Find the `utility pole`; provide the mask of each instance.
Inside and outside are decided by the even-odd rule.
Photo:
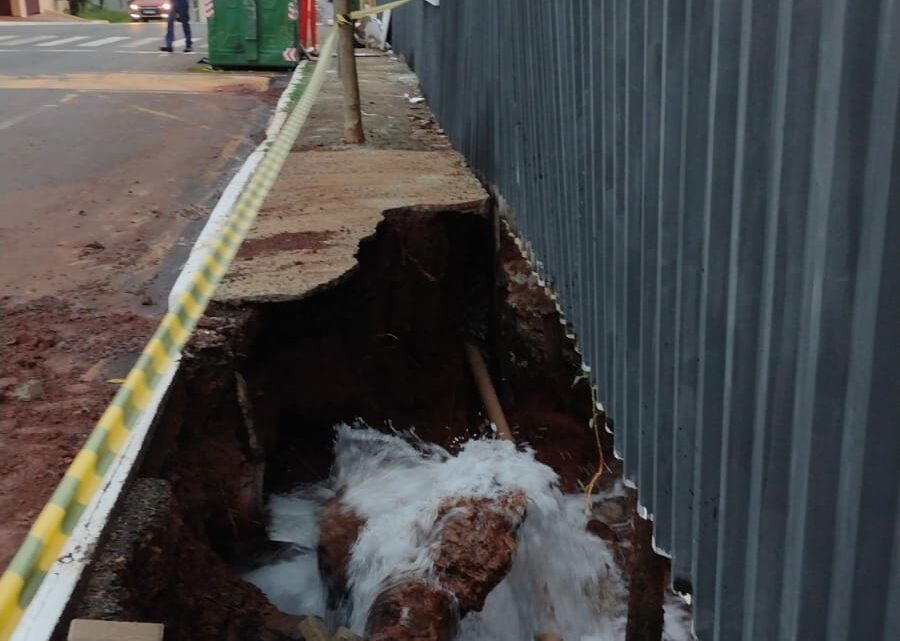
[[[340,28],[338,52],[339,71],[343,87],[344,139],[346,143],[355,144],[361,144],[365,142],[361,116],[361,105],[356,65],[354,51],[354,36],[352,24],[346,24],[336,18],[336,28]],[[338,16],[345,16],[349,14],[349,0],[334,0],[335,11]]]

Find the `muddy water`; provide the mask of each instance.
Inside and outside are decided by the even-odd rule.
[[[520,641],[553,630],[568,640],[602,641],[624,639],[626,622],[626,588],[606,543],[587,533],[583,497],[561,494],[554,470],[536,461],[533,452],[504,441],[474,440],[463,444],[456,456],[435,445],[366,428],[341,426],[336,429],[335,463],[331,477],[323,483],[302,487],[289,494],[270,497],[270,539],[295,544],[292,558],[273,561],[251,571],[244,577],[262,589],[277,606],[288,613],[321,615],[332,626],[346,624],[359,634],[365,634],[369,609],[384,586],[412,577],[438,582],[434,573],[435,523],[441,505],[458,496],[495,499],[519,490],[527,496],[526,518],[517,534],[518,547],[508,576],[489,594],[482,611],[465,615],[455,638],[462,641]],[[341,502],[365,520],[352,552],[347,571],[348,595],[344,605],[335,609],[327,609],[326,589],[319,574],[316,558],[318,538],[317,511],[321,504],[341,490]]]

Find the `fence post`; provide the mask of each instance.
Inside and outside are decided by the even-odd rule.
[[[340,29],[339,48],[338,58],[340,75],[343,87],[344,135],[345,142],[352,144],[361,144],[365,142],[364,132],[362,127],[360,98],[354,50],[354,37],[352,21],[349,25],[339,18],[349,14],[349,0],[334,0],[336,16],[335,27]]]

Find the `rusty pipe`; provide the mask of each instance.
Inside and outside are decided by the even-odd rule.
[[[505,440],[514,441],[513,435],[507,422],[501,405],[496,394],[494,386],[482,355],[479,349],[470,343],[466,342],[464,348],[473,376],[489,420],[496,426],[499,437]]]

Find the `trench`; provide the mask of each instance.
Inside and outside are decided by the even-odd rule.
[[[346,490],[347,474],[336,482],[335,447],[346,469],[360,471],[372,456],[383,456],[372,478],[354,477],[359,487],[378,488],[380,473],[405,451],[397,470],[428,485],[451,465],[517,468],[520,478],[536,473],[535,489],[577,517],[544,519],[556,527],[541,554],[596,556],[617,579],[587,590],[575,580],[554,589],[566,594],[508,593],[525,610],[539,610],[536,601],[560,598],[558,617],[605,617],[609,634],[581,638],[661,639],[667,563],[652,552],[650,524],[636,516],[636,494],[622,485],[620,466],[612,454],[612,433],[588,425],[603,425],[586,382],[579,380],[582,360],[550,292],[540,284],[507,222],[496,215],[423,208],[388,211],[374,234],[359,245],[357,269],[296,301],[211,306],[185,351],[182,368],[163,406],[139,471],[109,528],[67,617],[164,622],[167,640],[301,640],[304,614],[320,614],[328,627],[353,624],[362,635],[373,618],[347,612],[348,588],[333,558],[348,555],[361,525],[339,523],[326,533],[324,516]],[[514,577],[530,522],[539,522],[530,489],[522,528],[510,524],[510,510],[502,511],[502,537],[515,561],[493,569],[489,579],[477,568],[484,594],[468,603],[458,593],[436,605],[411,633],[388,632],[376,638],[442,639],[505,638],[512,634],[465,632],[491,606],[503,617],[500,588]],[[464,354],[464,343],[476,344],[486,359],[517,445],[498,445]],[[433,597],[433,579],[424,593],[400,589],[378,610],[385,617]],[[582,490],[599,469],[598,437],[607,466],[588,510]],[[467,550],[493,549],[463,518]],[[311,534],[270,540],[286,521]],[[378,518],[378,492],[357,506]],[[274,594],[270,569],[277,566],[283,594]],[[440,610],[448,625],[425,631]],[[481,499],[468,508],[484,523]],[[356,448],[362,442],[377,442],[379,450]],[[584,600],[585,608],[572,610],[567,604]]]

